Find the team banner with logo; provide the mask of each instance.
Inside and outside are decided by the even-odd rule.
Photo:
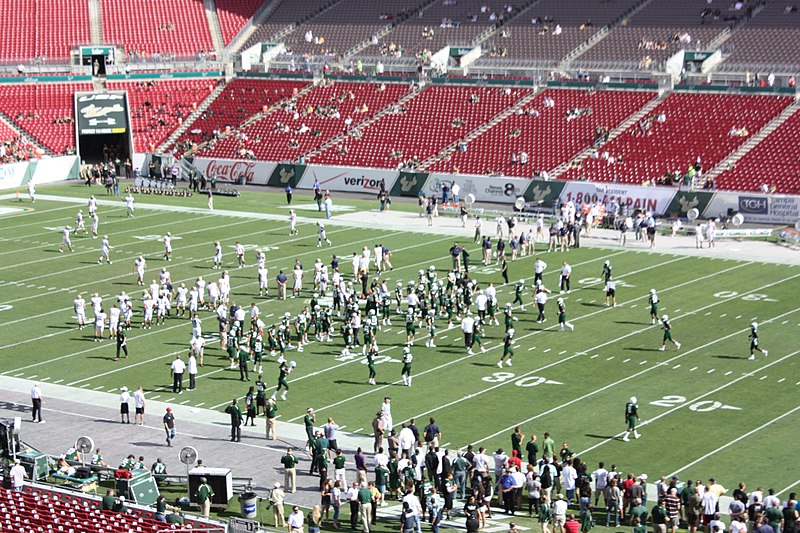
[[[646,187],[599,183],[570,181],[565,184],[560,196],[561,202],[591,203],[598,202],[608,205],[615,201],[622,207],[626,207],[630,212],[637,209],[659,215],[666,213],[667,209],[676,193],[675,189],[667,187]]]
[[[729,210],[742,214],[745,222],[766,223],[776,223],[793,224],[800,219],[800,197],[796,196],[774,195],[766,195],[754,193],[747,193],[739,194],[731,192],[717,192],[703,214],[705,218],[727,216]]]
[[[296,188],[302,177],[306,168],[305,165],[301,165],[278,163],[272,171],[266,184],[270,186],[284,188],[288,185],[294,188]]]
[[[190,162],[209,179],[216,176],[217,182],[223,183],[257,185],[266,185],[277,165],[275,163],[260,161],[196,158]]]
[[[396,180],[390,190],[390,195],[395,196],[416,197],[422,192],[430,174],[422,172],[405,172],[401,171],[397,177]]]
[[[75,97],[75,112],[79,135],[123,134],[128,131],[128,106],[126,93],[118,91],[103,93],[77,93]]]
[[[699,213],[703,213],[714,196],[714,193],[701,191],[696,192],[684,191],[677,191],[664,214],[671,217],[685,218],[690,210],[696,208]]]
[[[392,187],[398,174],[396,170],[371,169],[356,167],[333,167],[308,165],[297,188],[304,189],[311,189],[317,180],[322,190],[362,193],[376,195],[381,189],[381,184],[388,192]]]
[[[555,201],[559,199],[566,182],[562,181],[551,181],[531,180],[523,196],[526,202],[532,205],[544,208],[548,208],[553,206]]]

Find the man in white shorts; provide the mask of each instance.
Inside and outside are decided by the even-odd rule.
[[[222,249],[221,245],[219,241],[214,241],[213,269],[221,269],[222,263]]]
[[[110,309],[108,314],[109,324],[109,339],[116,338],[119,329],[119,325],[121,313],[119,307],[115,303]]]
[[[106,313],[100,309],[95,316],[95,327],[94,342],[101,342],[103,339],[104,333],[107,317]]]
[[[74,252],[71,242],[70,235],[70,230],[69,226],[65,226],[62,232],[62,242],[58,251],[63,253],[65,245],[71,251],[69,252]]]
[[[259,267],[257,272],[258,274],[259,296],[267,296],[268,292],[268,270],[265,266],[263,267]]]
[[[127,213],[127,217],[129,217],[129,218],[134,216],[134,206],[135,200],[133,196],[129,193],[125,198],[125,201]]]
[[[108,236],[104,235],[101,242],[101,253],[100,257],[97,262],[97,264],[102,264],[102,262],[105,258],[106,263],[110,265],[113,263],[110,259],[110,252],[113,248],[109,242]]]
[[[240,242],[236,241],[234,246],[236,258],[237,258],[238,268],[243,268],[246,266],[245,259],[245,251],[243,246]]]
[[[99,225],[99,216],[95,213],[93,213],[90,217],[91,222],[91,226],[92,238],[95,239],[98,237]]]
[[[73,303],[74,305],[74,310],[79,328],[82,330],[85,326],[86,319],[85,302],[81,294],[78,294]]]
[[[317,222],[318,228],[318,243],[317,247],[321,247],[322,242],[326,242],[330,246],[332,245],[331,241],[327,238],[326,231],[324,226],[321,222]]]
[[[140,287],[144,285],[144,277],[145,273],[146,261],[143,256],[140,256],[134,260],[134,272],[137,276],[137,283]]]
[[[167,232],[163,239],[164,249],[164,258],[167,262],[172,260],[172,247],[171,242],[172,238],[170,232]]]
[[[77,236],[78,231],[82,230],[84,234],[88,233],[85,227],[85,220],[83,216],[82,210],[79,210],[76,215],[76,227],[74,232]]]

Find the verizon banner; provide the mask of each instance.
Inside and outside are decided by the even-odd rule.
[[[354,192],[377,195],[381,188],[381,182],[387,191],[390,191],[398,175],[397,171],[393,170],[350,167],[333,167],[308,165],[297,188],[304,189],[311,189],[315,181],[319,181],[322,190]]]
[[[561,192],[560,199],[562,203],[570,201],[575,202],[590,203],[599,202],[608,204],[615,200],[621,206],[626,206],[630,210],[638,209],[658,215],[666,213],[677,190],[669,187],[647,187],[612,184],[570,181],[566,184]]]
[[[193,159],[194,166],[201,172],[210,178],[216,176],[218,182],[235,184],[262,185],[266,185],[271,175],[277,164],[272,162],[241,160],[198,158]]]

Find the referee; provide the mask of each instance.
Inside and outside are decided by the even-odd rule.
[[[34,383],[34,385],[31,391],[32,407],[33,405],[32,413],[32,417],[33,422],[37,422],[37,413],[38,415],[38,423],[46,423],[42,418],[42,404],[44,403],[44,399],[43,394],[40,388],[38,383]]]

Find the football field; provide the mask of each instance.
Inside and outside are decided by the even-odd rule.
[[[9,198],[0,201],[0,355],[2,376],[117,394],[121,386],[143,386],[149,399],[220,411],[234,396],[243,397],[248,390],[220,348],[212,311],[201,312],[207,349],[196,392],[173,395],[169,367],[176,354],[187,354],[192,328],[187,318],[169,317],[165,324],[141,330],[141,287],[137,286],[132,261],[141,255],[147,259],[147,283],[167,266],[175,286],[220,277],[212,267],[213,241],[220,241],[232,283],[232,299],[246,307],[255,301],[266,324],[275,323],[286,310],[294,315],[310,302],[313,261],[338,255],[349,279],[351,254],[381,242],[392,251],[393,270],[380,276],[391,287],[417,279],[419,270],[433,265],[442,278],[451,264],[447,251],[456,239],[472,252],[470,272],[482,288],[490,281],[497,285],[500,308],[514,299],[514,282],[526,280],[525,311],[514,305],[516,340],[512,366],[496,366],[503,351],[503,325],[486,327],[485,353],[467,354],[460,329],[437,319],[436,348],[425,348],[427,329],[417,327],[411,388],[402,386],[400,373],[405,331],[402,314],[378,333],[377,385],[367,385],[368,370],[360,351],[345,357],[336,321],[333,343],[313,341],[302,353],[287,351],[287,358],[296,362],[287,401],[280,402],[281,421],[300,423],[307,407],[315,407],[318,422],[332,415],[347,433],[370,434],[372,419],[384,396],[391,396],[395,427],[414,417],[421,428],[434,416],[448,448],[459,449],[469,445],[511,449],[511,434],[518,425],[525,435],[551,433],[559,449],[564,441],[592,467],[599,461],[617,464],[621,471],[706,479],[711,476],[730,489],[740,480],[786,492],[799,484],[792,444],[800,421],[800,307],[800,267],[791,265],[719,258],[650,251],[634,243],[628,248],[586,246],[566,252],[545,253],[540,242],[536,251],[548,264],[543,284],[552,290],[545,323],[537,323],[531,291],[534,257],[521,257],[509,265],[511,284],[503,286],[498,265],[483,266],[469,227],[456,237],[396,223],[359,223],[356,213],[371,213],[375,202],[341,199],[338,214],[326,227],[333,246],[318,248],[314,221],[325,218],[307,198],[296,198],[300,235],[289,236],[285,200],[278,194],[245,191],[240,198],[215,199],[216,212],[205,211],[205,197],[184,198],[141,196],[134,218],[128,218],[121,200],[109,205],[103,192],[74,186],[40,189],[51,195],[32,204]],[[109,308],[123,290],[134,300],[134,326],[128,335],[129,359],[115,362],[115,341],[94,342],[92,328],[76,328],[72,301],[80,292],[87,301],[97,292]],[[58,252],[62,228],[73,223],[90,192],[99,193],[100,236],[109,235],[113,264],[97,264],[101,240],[83,234],[72,237],[75,252]],[[280,269],[289,273],[297,257],[307,270],[302,298],[277,301],[274,279]],[[556,301],[561,263],[566,260],[573,266],[572,291],[563,295],[574,331],[558,331]],[[669,344],[660,352],[663,330],[650,322],[647,295],[654,287],[661,298],[659,314],[668,314],[681,349]],[[630,396],[638,396],[642,438],[624,444],[624,407]],[[617,283],[617,307],[605,307],[601,269],[610,260]],[[269,297],[259,297],[254,250],[265,250],[270,282]],[[756,320],[762,346],[770,352],[748,361],[750,324]],[[238,269],[232,247],[237,240],[247,248],[247,268]],[[278,363],[268,356],[264,366],[265,382],[275,387]],[[162,236],[173,234],[173,261],[164,262]]]

